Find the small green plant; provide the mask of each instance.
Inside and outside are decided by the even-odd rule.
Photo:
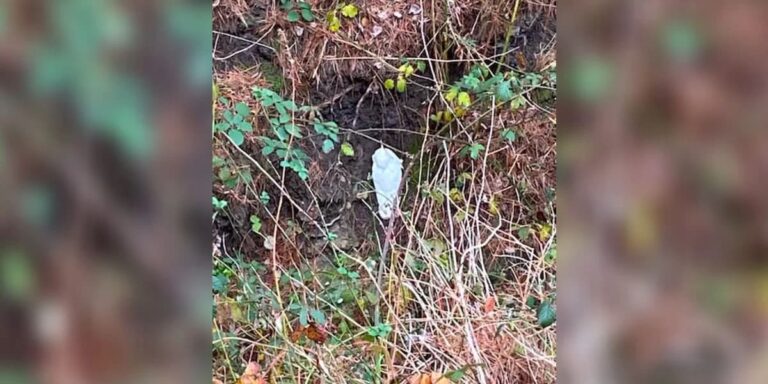
[[[264,205],[266,205],[268,204],[270,200],[270,196],[266,191],[262,191],[259,197],[260,202]]]
[[[253,179],[250,169],[248,167],[238,166],[232,163],[231,159],[225,159],[214,155],[213,160],[213,166],[216,177],[223,185],[230,189],[234,189],[239,183],[248,184],[252,183]]]
[[[478,159],[479,155],[485,148],[482,144],[478,143],[471,143],[473,144],[466,145],[460,152],[461,155],[467,156],[467,155],[474,160]]]
[[[385,80],[384,85],[385,89],[390,90],[394,89],[398,92],[401,93],[405,92],[407,85],[407,79],[413,75],[415,71],[424,72],[426,68],[426,64],[422,61],[415,62],[415,66],[406,60],[398,69],[398,75],[395,79],[391,78]]]
[[[288,21],[293,23],[297,22],[301,19],[308,22],[314,21],[314,15],[311,10],[311,5],[305,1],[296,2],[292,0],[281,0],[281,6],[283,10],[287,12],[286,17]]]
[[[341,6],[340,10],[342,15],[350,19],[356,17],[359,12],[358,7],[354,4],[345,4]]]
[[[303,150],[292,144],[292,139],[302,139],[304,135],[300,126],[296,124],[295,113],[300,112],[309,112],[312,108],[304,106],[298,107],[292,100],[285,100],[277,93],[269,89],[254,87],[253,94],[263,107],[272,108],[277,112],[277,116],[269,119],[270,124],[276,138],[264,137],[260,138],[263,143],[262,154],[268,156],[274,153],[282,160],[280,166],[293,170],[303,181],[310,175],[306,165],[310,159]],[[312,122],[315,131],[325,137],[321,149],[326,153],[330,152],[339,141],[337,123],[330,121],[322,121],[316,118]]]
[[[537,310],[537,324],[543,328],[549,327],[551,325],[556,321],[556,312],[551,300],[547,299],[540,303]]]
[[[343,142],[340,149],[341,153],[345,156],[352,157],[356,154],[355,153],[353,146],[349,143],[347,142]]]
[[[324,313],[320,310],[315,308],[311,308],[305,305],[298,303],[294,302],[288,306],[288,310],[296,314],[299,318],[299,323],[303,326],[307,326],[311,320],[316,323],[323,326],[326,322],[326,317]]]
[[[530,89],[547,90],[542,86],[556,86],[556,74],[553,68],[541,73],[527,73],[520,75],[514,72],[500,73],[492,73],[486,66],[476,65],[458,81],[451,85],[444,94],[445,101],[449,104],[450,108],[437,112],[431,116],[431,120],[440,123],[450,123],[454,118],[462,117],[473,104],[493,99],[498,103],[508,103],[511,110],[516,110],[525,106],[527,102],[523,94]],[[507,132],[504,137],[508,141],[514,141],[514,134]]]
[[[502,138],[509,143],[511,143],[515,141],[517,137],[517,133],[514,130],[506,128],[507,129],[502,130],[501,135]]]
[[[261,231],[262,223],[259,217],[255,215],[251,215],[250,218],[251,228],[252,232],[257,233],[257,234]]]
[[[212,196],[212,203],[213,207],[216,211],[220,211],[225,209],[228,205],[227,201],[225,200],[219,200],[216,196]]]
[[[381,338],[386,339],[392,330],[392,325],[384,323],[379,323],[367,329],[367,334],[372,337],[377,338]]]
[[[336,269],[336,272],[340,275],[344,277],[346,277],[354,281],[355,281],[360,278],[359,277],[359,273],[354,271],[350,271],[346,268],[342,266]]]
[[[349,19],[353,19],[358,15],[359,11],[358,7],[354,4],[348,4],[342,3],[326,15],[326,20],[328,23],[328,29],[332,32],[336,32],[340,30],[341,26],[341,18],[339,18],[338,13],[340,12],[342,16],[343,16]]]
[[[335,143],[339,143],[338,131],[338,127],[336,123],[332,121],[321,121],[316,118],[313,122],[313,127],[316,132],[321,135],[325,137],[325,138],[322,144],[322,151],[327,154],[333,150],[335,146]]]
[[[249,133],[253,131],[253,125],[247,120],[251,113],[250,108],[244,102],[239,102],[234,106],[234,110],[227,109],[222,112],[223,120],[216,124],[214,127],[215,132],[223,132],[232,140],[235,145],[240,146],[244,141],[245,133]],[[230,104],[227,99],[222,97],[218,101],[224,105]]]

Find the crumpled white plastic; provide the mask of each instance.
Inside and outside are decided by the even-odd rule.
[[[382,147],[375,151],[372,157],[373,163],[371,172],[377,199],[379,216],[383,219],[388,219],[391,217],[393,208],[396,201],[397,193],[402,177],[402,160],[392,151],[386,148]]]

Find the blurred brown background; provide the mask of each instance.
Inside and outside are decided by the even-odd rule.
[[[0,383],[208,382],[209,377],[210,272],[210,144],[211,8],[208,2],[91,1],[87,0],[53,1],[0,1],[0,259]]]
[[[559,107],[559,197],[562,243],[559,276],[559,381],[566,383],[763,383],[768,382],[768,342],[768,270],[765,263],[768,246],[768,204],[764,190],[768,174],[766,117],[768,96],[766,65],[768,3],[756,1],[584,1],[563,5],[559,54],[563,78]]]

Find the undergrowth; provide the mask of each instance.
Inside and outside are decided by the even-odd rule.
[[[524,27],[523,20],[552,20],[554,4],[501,1],[456,3],[436,1],[405,6],[378,1],[337,3],[282,1],[259,10],[263,19],[240,21],[264,33],[264,44],[271,44],[283,75],[278,81],[265,81],[257,65],[244,82],[243,68],[216,73],[213,173],[214,171],[213,368],[214,379],[222,383],[550,383],[555,381],[557,227],[554,188],[556,67],[553,41],[545,41],[538,52],[526,52],[539,61],[521,66],[512,26]],[[427,95],[415,110],[421,123],[407,132],[419,135],[412,148],[397,148],[391,143],[377,143],[395,149],[405,162],[399,212],[391,222],[378,219],[369,180],[345,184],[331,177],[338,170],[369,159],[372,154],[352,145],[353,140],[375,140],[386,128],[348,126],[323,117],[323,112],[334,109],[353,73],[370,84],[354,109],[354,118],[375,99],[400,100],[419,91]],[[369,207],[366,217],[374,226],[360,243],[346,246],[336,231],[337,215],[354,203]],[[329,100],[312,101],[312,89],[338,83]],[[322,198],[319,185],[329,181],[343,197]],[[389,23],[401,29],[378,30]],[[486,27],[470,28],[480,22],[489,21]],[[408,41],[402,41],[404,32],[413,33]],[[230,19],[249,13],[242,9]]]

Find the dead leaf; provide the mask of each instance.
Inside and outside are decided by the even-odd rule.
[[[275,246],[276,241],[274,237],[275,236],[266,236],[265,240],[264,241],[264,248],[266,248],[268,250],[273,250]]]
[[[416,374],[410,377],[408,381],[409,384],[451,384],[450,380],[446,378],[442,374],[435,372],[431,372],[433,373]]]
[[[408,13],[412,15],[417,15],[421,13],[422,11],[422,9],[420,5],[416,4],[411,4],[413,5],[410,5]]]
[[[374,38],[381,34],[383,32],[383,28],[382,27],[378,25],[374,25],[372,29],[372,33],[371,34],[372,38]]]
[[[304,332],[304,331],[303,327],[299,327],[292,332],[291,331],[290,338],[292,342],[296,342],[300,339]]]
[[[250,362],[247,366],[245,371],[237,382],[236,384],[266,384],[266,381],[263,376],[260,372],[260,366],[254,362]]]
[[[291,333],[290,337],[293,342],[298,341],[303,334],[309,339],[319,344],[322,344],[326,342],[328,333],[326,328],[313,322],[305,327],[300,327]]]
[[[491,312],[495,309],[496,305],[496,300],[494,296],[489,296],[486,300],[483,309],[485,314],[487,314]]]
[[[305,332],[309,339],[317,343],[321,344],[325,343],[327,337],[327,333],[323,327],[315,323],[311,323],[306,327]]]

